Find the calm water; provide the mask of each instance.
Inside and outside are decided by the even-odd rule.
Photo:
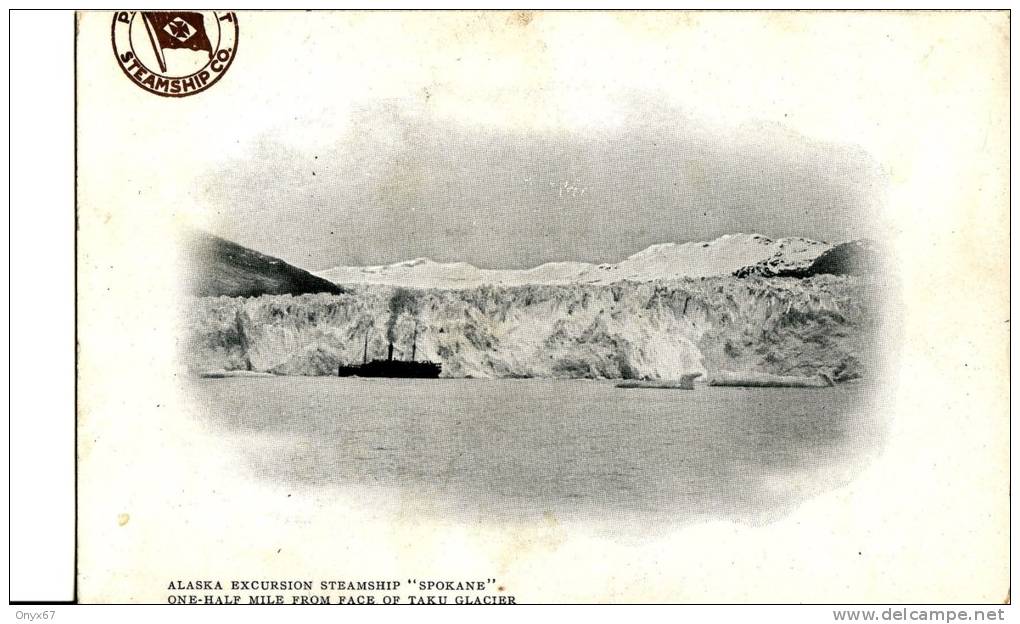
[[[214,429],[227,438],[228,448],[254,477],[294,488],[314,488],[320,491],[372,488],[415,505],[415,512],[510,522],[533,520],[550,514],[582,520],[619,517],[676,523],[714,518],[759,523],[775,519],[813,495],[844,485],[878,448],[879,427],[874,421],[870,387],[857,385],[818,389],[700,387],[693,391],[616,389],[611,382],[575,380],[399,380],[281,377],[196,380],[192,390]]]

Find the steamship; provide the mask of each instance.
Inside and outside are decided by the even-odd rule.
[[[416,344],[417,328],[412,343],[411,360],[393,360],[394,345],[391,339],[388,344],[388,354],[386,359],[368,360],[368,334],[366,333],[362,365],[339,365],[337,375],[341,377],[353,377],[351,376],[382,378],[438,378],[442,369],[441,364],[429,361],[415,361]]]

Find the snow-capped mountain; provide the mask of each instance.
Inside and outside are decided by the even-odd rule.
[[[555,262],[524,270],[504,270],[482,269],[464,262],[442,263],[422,258],[386,265],[359,267],[342,266],[318,272],[318,276],[337,284],[378,284],[422,288],[471,288],[483,285],[567,284],[572,283],[606,284],[626,280],[642,282],[660,279],[730,275],[744,268],[762,264],[778,271],[808,266],[816,258],[831,248],[830,244],[797,237],[770,239],[759,234],[729,234],[707,242],[668,243],[654,245],[615,264],[595,264],[580,262]]]

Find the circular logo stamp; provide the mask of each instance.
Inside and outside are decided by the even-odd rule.
[[[200,93],[217,82],[229,68],[236,54],[238,31],[236,13],[226,11],[120,11],[115,14],[112,27],[112,41],[118,63],[126,75],[141,88],[161,96],[182,97]]]

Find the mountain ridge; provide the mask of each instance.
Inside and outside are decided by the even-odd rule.
[[[182,247],[188,261],[185,265],[184,290],[192,295],[202,297],[212,296],[251,297],[266,295],[296,295],[321,293],[342,294],[345,290],[331,282],[279,259],[256,251],[201,230],[191,229],[181,232]]]
[[[628,280],[640,282],[683,277],[709,277],[735,274],[743,269],[763,263],[776,273],[805,268],[834,245],[797,236],[771,239],[760,234],[735,233],[723,235],[711,241],[673,242],[655,244],[616,263],[591,264],[586,262],[556,261],[525,269],[485,269],[463,262],[441,263],[422,257],[386,265],[359,266],[339,266],[313,273],[317,276],[339,285],[370,284],[424,288],[472,288],[483,285],[512,286],[539,284],[550,285],[574,283],[607,284]]]

